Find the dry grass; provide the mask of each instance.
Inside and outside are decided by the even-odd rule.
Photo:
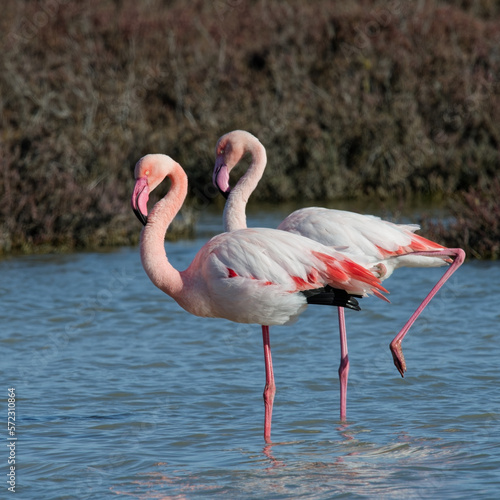
[[[166,152],[186,167],[191,183],[193,206],[201,210],[215,195],[209,186],[214,144],[220,135],[237,127],[256,133],[267,147],[270,166],[256,196],[266,200],[327,199],[368,196],[380,197],[441,196],[486,185],[498,174],[500,138],[500,14],[497,2],[465,0],[458,7],[455,2],[316,1],[215,0],[208,2],[106,0],[98,1],[49,0],[6,2],[1,20],[0,83],[0,253],[52,248],[87,248],[136,242],[140,229],[129,208],[133,163],[146,152]]]

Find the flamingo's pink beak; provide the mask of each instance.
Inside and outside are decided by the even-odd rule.
[[[134,212],[137,217],[142,224],[146,226],[147,220],[147,204],[149,197],[149,189],[148,182],[146,177],[142,177],[137,179],[135,184],[134,189],[131,200],[131,205]]]
[[[229,183],[229,170],[222,157],[218,155],[216,162],[213,174],[213,183],[218,189],[223,196],[227,199],[229,195],[231,189]]]

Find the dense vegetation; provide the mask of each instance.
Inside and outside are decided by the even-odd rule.
[[[449,247],[459,247],[464,249],[469,257],[481,259],[500,259],[500,182],[498,178],[493,180],[489,187],[485,189],[474,187],[465,192],[460,193],[450,201],[449,206],[452,217],[450,221],[434,221],[430,219],[425,220],[423,226],[426,236],[440,242]]]
[[[496,213],[496,233],[487,233],[497,248],[492,252],[479,247],[469,254],[497,258],[500,235],[498,224],[500,125],[500,6],[495,0],[478,0],[413,2],[404,0],[382,1],[217,0],[211,1],[54,0],[34,1],[5,2],[0,23],[0,252],[45,250],[53,248],[85,248],[137,242],[140,228],[129,207],[134,162],[146,152],[165,152],[184,165],[191,181],[191,204],[202,208],[216,196],[210,185],[215,142],[220,135],[238,127],[255,133],[267,147],[270,166],[256,196],[269,201],[359,198],[364,196],[406,198],[417,196],[448,198],[457,193],[453,207],[456,219],[446,226],[432,228],[441,239],[455,246],[466,224],[469,244],[479,244],[471,235],[476,217]],[[186,224],[179,224],[178,231],[190,230],[190,211],[184,211]]]

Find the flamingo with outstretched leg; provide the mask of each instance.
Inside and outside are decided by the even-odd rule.
[[[395,224],[371,215],[363,215],[346,211],[312,207],[294,211],[279,225],[278,229],[307,237],[331,247],[345,247],[346,254],[368,257],[376,262],[381,280],[387,279],[397,267],[435,267],[451,264],[445,273],[432,289],[402,329],[390,344],[395,365],[402,377],[407,369],[401,346],[401,342],[413,323],[440,288],[462,263],[466,253],[460,248],[447,248],[414,233],[419,229],[418,225]],[[264,172],[267,161],[265,148],[257,138],[246,131],[238,130],[223,135],[217,142],[213,182],[227,200],[224,209],[224,224],[226,232],[246,228],[246,219],[245,210],[249,197],[256,187]],[[341,353],[341,359],[339,369],[340,393],[340,420],[346,420],[346,400],[349,365],[344,307],[338,306]],[[229,182],[230,172],[247,153],[251,155],[251,164],[235,186],[231,188]]]
[[[375,295],[383,299],[384,289],[370,260],[362,256],[351,258],[329,247],[302,236],[274,229],[263,228],[238,230],[215,236],[200,249],[187,269],[180,272],[171,265],[166,255],[164,241],[166,231],[185,200],[188,184],[186,175],[181,166],[169,157],[161,154],[151,154],[140,159],[135,166],[135,184],[131,201],[132,208],[139,219],[145,226],[141,234],[140,251],[143,266],[152,283],[173,298],[183,309],[197,316],[223,318],[240,323],[254,323],[262,325],[275,325],[288,324],[296,320],[309,304],[318,302],[359,309],[355,296]],[[147,203],[150,194],[167,176],[171,182],[170,189],[148,214]],[[266,417],[264,435],[266,441],[270,441],[271,415]]]

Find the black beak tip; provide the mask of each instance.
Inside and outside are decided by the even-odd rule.
[[[228,199],[231,191],[231,189],[230,187],[225,191],[218,186],[218,184],[216,184],[219,192],[226,200]]]
[[[147,216],[143,214],[140,210],[137,209],[133,209],[134,212],[140,222],[145,226],[147,223]]]

